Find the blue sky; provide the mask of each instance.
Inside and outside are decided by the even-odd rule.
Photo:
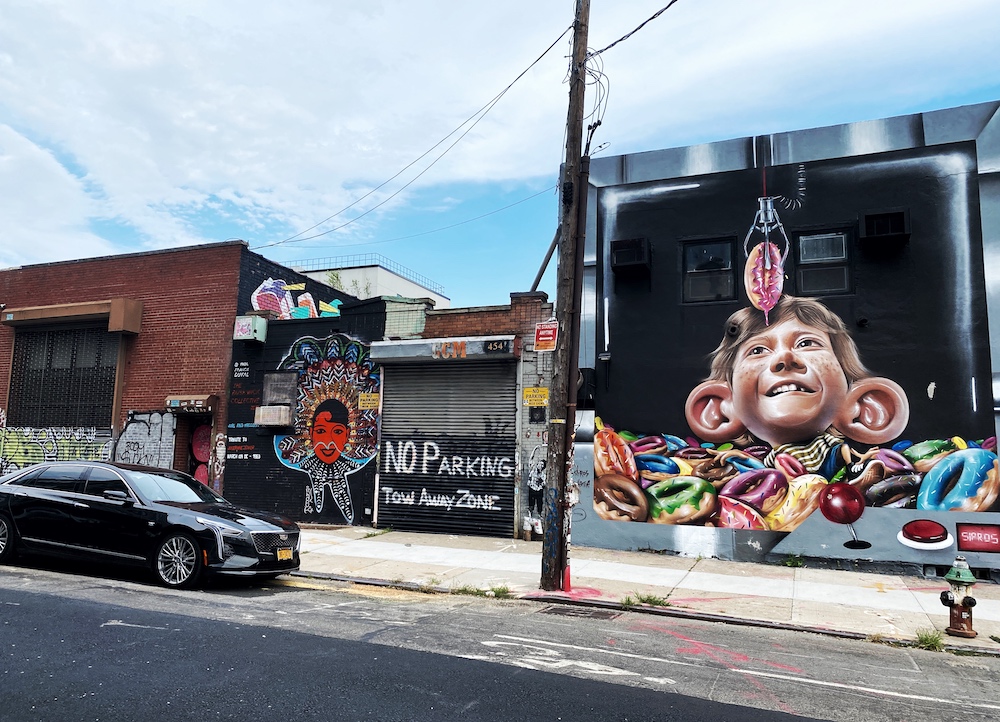
[[[504,3],[471,3],[461,0],[329,0],[133,3],[104,0],[6,0],[0,6],[0,267],[242,238],[278,262],[377,252],[441,284],[455,306],[497,304],[530,287],[557,225],[556,175],[562,158],[568,87],[564,84],[574,0],[508,0]],[[882,117],[1000,99],[1000,17],[995,0],[940,2],[682,0],[596,61],[609,89],[595,141],[611,155]],[[667,4],[667,0],[592,0],[590,46],[597,50],[624,36]],[[530,69],[473,128],[463,124],[531,65]],[[350,223],[311,241],[278,243],[334,215],[307,236]],[[445,138],[444,143],[378,190],[363,198]],[[589,87],[587,105],[593,111],[598,87]],[[551,268],[541,289],[555,292]],[[469,132],[431,164],[456,138],[455,129]]]

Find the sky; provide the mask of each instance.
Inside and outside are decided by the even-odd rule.
[[[529,291],[558,225],[557,178],[564,151],[574,0],[506,0],[502,3],[461,0],[172,0],[163,4],[122,0],[4,0],[0,5],[0,268],[239,239],[279,264],[377,253],[441,285],[453,307],[508,303],[510,292]],[[588,46],[596,52],[633,33],[589,61],[604,77],[587,88],[587,120],[602,119],[592,142],[602,155],[616,155],[926,111],[1000,99],[1000,8],[995,0],[768,0],[678,0],[654,19],[670,0],[592,0]],[[539,286],[554,298],[554,261]]]

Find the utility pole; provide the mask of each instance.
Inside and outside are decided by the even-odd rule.
[[[554,357],[554,371],[549,403],[548,451],[547,455],[541,587],[545,591],[569,590],[568,535],[570,509],[566,499],[566,486],[570,470],[569,465],[576,420],[576,410],[582,270],[582,232],[584,225],[579,213],[587,194],[586,175],[581,178],[584,105],[586,81],[585,69],[589,24],[590,0],[577,0],[568,108],[565,155],[560,193],[561,207],[561,229],[557,272],[556,319],[559,325],[559,338]],[[589,168],[589,158],[585,164]]]

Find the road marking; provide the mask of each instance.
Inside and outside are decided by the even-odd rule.
[[[969,702],[956,698],[940,698],[879,689],[815,679],[753,670],[735,669],[733,670],[748,675],[759,676],[814,685],[868,693],[897,698],[938,703],[983,709],[1000,710],[1000,705],[984,703]]]
[[[642,655],[615,650],[596,648],[591,648],[574,645],[558,643],[541,640],[504,635],[493,635],[501,639],[507,639],[521,643],[547,645],[553,647],[582,651],[597,652],[609,655],[646,661],[651,661],[680,666],[695,667],[699,667],[703,666],[696,663],[661,658]]]
[[[972,702],[954,698],[940,698],[835,682],[800,676],[733,667],[729,667],[727,671],[761,677],[872,694],[895,698],[954,705],[979,709],[1000,710],[1000,705],[996,704]],[[704,666],[697,664],[612,650],[580,646],[506,635],[493,635],[497,637],[532,645],[546,645],[552,647],[578,650],[584,652],[597,652],[610,655],[684,666]]]
[[[118,626],[143,629],[149,629],[167,631],[171,631],[169,628],[154,626],[141,625],[126,623],[121,620],[109,620],[108,622],[101,624],[101,628],[111,626]],[[178,631],[177,629],[172,631]]]

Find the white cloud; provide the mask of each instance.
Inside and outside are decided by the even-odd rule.
[[[49,260],[64,260],[89,255],[103,255],[113,252],[113,244],[88,231],[89,218],[100,213],[86,193],[80,180],[71,175],[51,154],[5,125],[0,125],[0,188],[6,189],[0,205],[0,267],[24,265],[42,258]]]
[[[30,139],[2,136],[19,174],[51,188],[7,182],[5,203],[22,221],[4,228],[6,257],[43,261],[96,247],[132,250],[238,237],[266,243],[312,225],[361,197],[448,134],[522,72],[572,22],[573,0],[471,3],[466,0],[328,0],[138,3],[103,0],[6,0],[0,7],[0,120]],[[942,107],[969,93],[1000,93],[996,43],[1000,22],[992,1],[879,3],[859,0],[746,2],[742,0],[684,0],[601,57],[611,90],[605,120],[595,139],[614,154]],[[568,34],[415,187],[554,177],[563,151],[568,86],[564,84],[570,46]],[[667,0],[593,1],[589,45],[600,48],[633,29],[665,4]],[[450,139],[422,163],[341,217],[341,222],[385,199],[454,139]],[[346,239],[377,236],[378,212],[336,234]],[[88,230],[90,218],[112,221],[123,231],[103,244]],[[406,215],[408,191],[385,206],[395,219]],[[443,196],[436,208],[460,214],[462,206]],[[40,223],[46,227],[47,243],[35,243]],[[465,219],[450,215],[442,226]]]

